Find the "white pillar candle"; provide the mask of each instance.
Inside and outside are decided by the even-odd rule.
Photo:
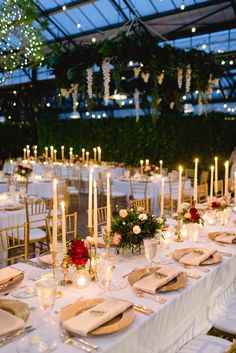
[[[70,147],[69,150],[69,156],[70,162],[72,165],[73,161],[73,147]]]
[[[160,213],[160,217],[163,217],[164,209],[164,179],[162,176],[161,181],[161,198]]]
[[[61,159],[64,160],[64,146],[61,146]]]
[[[216,157],[214,158],[215,162],[215,186],[214,190],[215,192],[215,196],[217,196],[218,192],[218,157]]]
[[[48,158],[48,147],[45,147],[45,157],[47,161]]]
[[[111,197],[110,190],[110,173],[107,173],[107,230],[108,234],[110,233],[111,229],[111,200],[110,195]]]
[[[212,205],[213,193],[213,188],[214,172],[214,166],[211,166],[210,168],[211,172],[210,187],[210,206]]]
[[[145,165],[148,166],[149,164],[149,159],[146,159],[145,161]]]
[[[50,157],[53,162],[54,151],[54,147],[52,146],[50,146]]]
[[[162,176],[163,168],[163,161],[161,160],[159,161],[160,169],[160,173]]]
[[[225,167],[225,194],[224,192],[225,196],[228,196],[228,187],[229,171],[229,161],[226,161],[224,165]]]
[[[58,161],[57,160],[57,151],[58,150],[54,149],[54,162]]]
[[[102,151],[100,147],[98,145],[97,149],[98,153],[98,161],[100,164],[101,160],[101,153]]]
[[[57,251],[57,179],[54,179],[53,182],[53,228],[52,245],[52,249],[55,251]]]
[[[86,161],[85,160],[85,150],[86,149],[82,148],[82,162]]]
[[[92,190],[93,184],[92,186],[93,180],[93,168],[91,168],[89,174],[89,186],[88,203],[88,227],[91,228],[92,226]]]
[[[98,244],[98,222],[97,205],[97,188],[96,181],[94,181],[94,240],[95,248],[97,248]]]
[[[198,198],[197,194],[198,178],[198,158],[196,158],[195,161],[194,177],[194,203],[197,203],[197,196]]]
[[[30,149],[27,149],[27,159],[30,159]]]
[[[26,148],[23,148],[23,159],[26,160]]]
[[[234,206],[236,210],[236,172],[234,172]]]
[[[97,148],[93,148],[94,156],[94,162],[96,162],[97,156]]]
[[[142,160],[140,160],[140,172],[142,176],[143,174],[143,165],[144,161]]]
[[[65,255],[67,254],[66,239],[66,225],[65,208],[65,204],[63,200],[61,203],[62,219],[62,244],[63,254]]]
[[[89,152],[87,150],[86,155],[86,162],[88,165],[89,161]]]
[[[178,212],[181,212],[181,206],[182,190],[182,170],[183,172],[182,166],[179,166],[179,178],[178,193]]]

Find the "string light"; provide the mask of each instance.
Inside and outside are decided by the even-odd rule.
[[[183,1],[180,7],[181,10],[183,11],[185,8],[185,2]]]
[[[196,31],[196,27],[192,27],[191,30],[192,33],[195,33]]]

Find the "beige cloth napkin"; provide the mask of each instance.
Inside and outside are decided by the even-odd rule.
[[[184,264],[186,265],[190,265],[197,266],[207,259],[217,251],[214,249],[202,248],[198,248],[196,249],[192,249],[194,250],[190,253],[183,256],[179,261]]]
[[[0,285],[4,283],[5,283],[13,278],[14,278],[20,275],[21,273],[22,275],[22,272],[10,267],[5,267],[7,268],[0,269]]]
[[[47,254],[47,255],[40,256],[38,259],[38,261],[42,264],[48,265],[52,266],[53,264],[52,256],[51,254]]]
[[[231,234],[223,233],[221,234],[217,236],[216,235],[215,241],[220,242],[226,243],[229,244],[234,242],[235,239],[236,241],[236,234]]]
[[[25,323],[24,322],[23,320],[15,316],[4,310],[0,309],[0,336],[3,336],[15,331],[23,328]]]
[[[72,318],[65,321],[63,325],[68,331],[82,336],[86,336],[90,332],[104,324],[123,312],[132,304],[126,301],[114,298],[108,298],[108,299],[88,310]]]
[[[148,276],[143,278],[135,283],[134,283],[133,287],[136,289],[144,291],[150,293],[155,293],[157,289],[163,286],[178,276],[182,271],[173,267],[167,266],[162,266],[161,268],[154,273]]]

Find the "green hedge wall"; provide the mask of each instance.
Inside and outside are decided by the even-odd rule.
[[[138,165],[140,159],[149,158],[152,163],[156,163],[163,158],[164,164],[174,168],[180,163],[191,168],[193,164],[193,159],[196,157],[200,158],[200,166],[207,169],[213,162],[213,158],[215,155],[219,156],[219,164],[223,165],[224,161],[229,158],[230,153],[236,143],[236,120],[223,114],[211,113],[206,116],[188,117],[181,117],[163,116],[154,126],[150,118],[142,118],[137,124],[134,118],[89,120],[59,121],[51,118],[43,119],[38,122],[38,144],[43,151],[44,146],[52,145],[58,149],[58,153],[60,156],[60,146],[64,144],[67,154],[70,146],[74,147],[74,153],[81,154],[81,149],[84,147],[92,153],[92,148],[96,146],[101,146],[103,160],[112,161],[125,162],[132,165]]]

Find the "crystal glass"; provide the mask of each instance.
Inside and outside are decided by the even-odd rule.
[[[152,266],[153,262],[153,260],[156,256],[158,243],[157,239],[153,238],[147,238],[143,239],[145,254],[146,257],[150,265]]]
[[[108,258],[106,258],[97,263],[97,272],[99,284],[102,289],[103,287],[105,291],[105,295],[107,295],[108,289],[110,284],[112,280],[113,273],[114,267],[114,263]]]
[[[47,314],[50,314],[50,312],[54,305],[56,297],[57,283],[56,279],[50,278],[43,278],[35,282],[38,296],[40,304],[41,309],[47,312]]]

